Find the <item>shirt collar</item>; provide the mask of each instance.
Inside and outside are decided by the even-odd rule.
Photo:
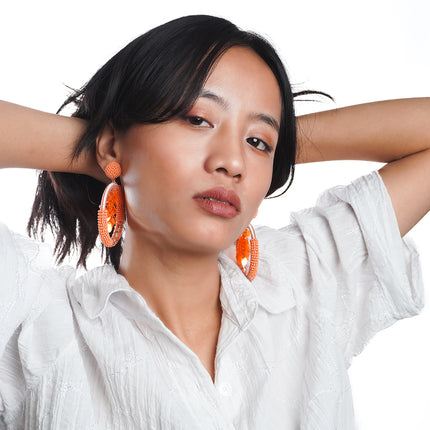
[[[74,280],[72,285],[71,290],[76,300],[90,319],[96,319],[103,313],[107,305],[113,294],[122,292],[126,294],[138,294],[129,284],[127,280],[121,275],[116,272],[113,266],[109,265],[103,265],[90,270],[81,276]]]
[[[293,278],[286,268],[276,262],[273,256],[269,256],[265,252],[264,246],[261,246],[260,251],[257,276],[252,282],[247,279],[237,265],[230,258],[223,254],[220,254],[220,269],[223,289],[222,287],[220,298],[223,304],[223,292],[225,292],[227,297],[235,297],[236,301],[229,300],[233,313],[238,314],[245,313],[244,320],[250,319],[252,313],[252,304],[254,301],[268,312],[272,314],[277,314],[285,311],[295,306],[296,303],[293,290]]]
[[[222,252],[219,256],[219,265],[221,277],[221,284],[220,299],[223,311],[231,320],[243,330],[251,323],[259,306],[273,314],[284,312],[295,305],[295,299],[288,273],[282,273],[282,268],[273,267],[264,252],[260,252],[259,267],[257,276],[251,283],[244,275],[238,266]],[[121,308],[133,318],[161,322],[151,310],[142,296],[132,288],[124,277],[116,272],[112,265],[104,265],[91,270],[74,280],[71,289],[76,300],[90,319],[96,319],[104,313],[110,302],[119,303]]]

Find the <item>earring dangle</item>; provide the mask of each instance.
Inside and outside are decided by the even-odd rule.
[[[249,225],[242,234],[236,241],[236,260],[238,265],[247,278],[251,281],[256,277],[258,266],[258,257],[259,253],[258,246],[258,239],[256,238],[255,231],[252,225]]]
[[[98,227],[99,235],[103,244],[107,247],[112,247],[116,245],[121,237],[125,218],[125,210],[123,190],[122,190],[121,186],[116,183],[115,179],[121,175],[121,168],[118,162],[112,161],[107,164],[104,170],[107,177],[109,177],[113,181],[105,188],[98,213]]]

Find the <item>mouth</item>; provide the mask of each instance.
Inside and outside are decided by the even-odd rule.
[[[237,194],[233,191],[228,190],[222,187],[216,187],[193,196],[193,198],[201,208],[210,213],[227,218],[234,218],[239,212],[240,214],[241,204],[240,199]]]

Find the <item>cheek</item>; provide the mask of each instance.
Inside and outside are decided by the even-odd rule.
[[[250,173],[251,179],[249,182],[254,203],[256,202],[257,205],[259,205],[266,195],[270,187],[272,180],[273,168],[272,164],[268,163],[268,164],[261,166],[261,165],[252,169]]]
[[[125,164],[122,180],[126,197],[127,208],[130,215],[145,221],[159,222],[163,219],[168,217],[172,211],[172,207],[180,206],[184,196],[196,180],[195,167],[196,161],[192,154],[187,153],[187,157],[182,157],[180,153],[185,153],[164,142],[151,142],[151,147],[144,147],[139,151],[135,151]]]

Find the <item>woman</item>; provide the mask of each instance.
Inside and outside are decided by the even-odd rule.
[[[401,238],[428,211],[429,101],[425,99],[390,101],[352,107],[299,118],[297,126],[299,146],[296,154],[296,129],[291,88],[281,62],[271,46],[260,37],[241,31],[223,19],[194,15],[169,22],[136,39],[105,64],[85,86],[64,103],[77,103],[75,118],[54,116],[5,103],[1,103],[1,167],[28,167],[42,170],[29,228],[32,233],[49,224],[56,233],[59,262],[77,245],[83,266],[99,234],[107,248],[107,264],[79,276],[72,267],[55,268],[39,243],[14,235],[3,225],[0,236],[4,278],[1,343],[0,415],[5,428],[89,428],[350,429],[355,427],[347,368],[373,334],[399,319],[417,314],[422,307],[422,287],[416,250]],[[291,182],[295,163],[335,159],[363,159],[387,162],[383,168],[346,186],[327,191],[314,208],[294,214],[291,224],[283,230],[257,229],[259,257],[254,240],[248,251],[250,224],[263,198]],[[105,185],[115,181],[121,184],[117,202],[109,200],[106,214],[99,206]],[[121,219],[126,218],[124,238],[120,239]],[[123,191],[125,211],[119,197]]]

